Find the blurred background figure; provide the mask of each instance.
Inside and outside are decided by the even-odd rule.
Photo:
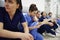
[[[40,11],[37,11],[36,16],[38,19],[42,16],[41,15]]]
[[[52,12],[49,12],[47,16],[47,18],[52,18]]]

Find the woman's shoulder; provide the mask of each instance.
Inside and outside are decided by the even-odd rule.
[[[0,10],[4,10],[5,8],[4,7],[0,7]]]
[[[0,7],[0,12],[5,12],[5,8],[4,7]]]

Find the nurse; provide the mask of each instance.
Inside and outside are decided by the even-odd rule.
[[[37,8],[35,4],[31,4],[29,8],[29,14],[24,15],[25,18],[29,27],[31,35],[32,34],[34,38],[34,40],[43,40],[44,39],[42,35],[37,32],[37,28],[38,28],[42,25],[44,24],[39,24],[38,26],[38,21],[36,15],[38,9]]]
[[[60,26],[60,18],[57,18],[56,20],[57,24],[59,24]]]
[[[52,19],[47,19],[46,12],[42,12],[41,15],[42,15],[40,19],[39,20],[40,22],[44,21],[44,20],[48,22],[48,23],[43,25],[42,28],[40,27],[38,31],[38,32],[42,34],[43,32],[43,30],[43,29],[52,36],[55,37],[56,35],[55,31],[52,31],[55,30],[59,27],[53,22],[52,23]],[[53,30],[51,30],[52,28]],[[42,30],[41,32],[40,30],[41,30]],[[47,33],[47,35],[48,35],[48,34]]]
[[[29,30],[27,26],[26,22],[22,14],[22,7],[21,0],[5,0],[5,7],[3,9],[1,6],[0,11],[0,40],[21,40],[19,39],[24,40],[33,40],[33,38],[31,34],[29,34]],[[19,23],[23,25],[24,31],[24,33],[20,32],[19,28],[18,30],[18,25]]]

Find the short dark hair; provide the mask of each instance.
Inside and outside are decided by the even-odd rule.
[[[22,1],[20,0],[16,0],[17,4],[19,4],[19,6],[18,10],[22,10]]]
[[[41,14],[42,16],[44,12],[41,12]]]
[[[31,10],[31,12],[35,11],[39,10],[38,9],[35,4],[31,4],[29,8],[29,13]]]
[[[49,12],[48,15],[52,14],[52,12]]]
[[[37,14],[41,12],[39,11],[38,9]]]

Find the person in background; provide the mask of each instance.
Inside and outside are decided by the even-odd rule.
[[[24,15],[25,18],[29,27],[31,35],[32,34],[34,38],[34,40],[43,40],[44,39],[42,35],[37,32],[37,28],[38,28],[45,23],[42,22],[41,24],[38,24],[38,20],[35,19],[37,19],[36,14],[38,9],[37,8],[35,4],[31,4],[29,8],[29,13],[26,15]]]
[[[60,25],[60,16],[58,16],[58,18],[56,20],[57,24]]]
[[[0,40],[34,40],[33,37],[29,32],[29,30],[26,22],[23,15],[22,14],[22,5],[21,0],[4,0],[5,2],[5,6],[4,7],[0,7]],[[19,23],[23,25],[24,31],[24,33],[20,32],[19,28],[18,30],[18,25]],[[20,27],[22,27],[21,25]]]
[[[55,31],[56,35],[60,35],[57,33],[60,33],[59,29],[60,31],[59,26],[59,18],[52,17],[52,12],[49,12],[47,16],[48,19],[52,19],[52,21],[51,21],[54,25],[54,29],[53,30]]]
[[[42,15],[39,20],[39,22],[43,22],[44,20],[48,22],[46,22],[47,24],[42,25],[42,29],[41,26],[38,30],[38,32],[42,34],[43,33],[45,32],[43,31],[45,31],[50,34],[54,37],[55,37],[56,33],[52,30],[51,29],[55,27],[53,23],[49,21],[53,21],[51,19],[47,19],[47,15],[46,12],[42,12],[41,15]],[[45,30],[43,30],[43,29],[44,29]]]
[[[52,18],[52,12],[49,12],[47,16],[47,18]]]
[[[40,11],[37,11],[36,16],[38,19],[42,16],[41,15]]]
[[[53,22],[55,22],[55,18],[52,17],[52,12],[49,12],[47,16],[47,18],[51,20]]]
[[[47,16],[48,19],[52,19],[52,21],[51,21],[54,25],[54,31],[57,32],[58,26],[57,24],[59,20],[57,18],[58,21],[55,20],[57,19],[52,17],[52,12],[49,12]]]

